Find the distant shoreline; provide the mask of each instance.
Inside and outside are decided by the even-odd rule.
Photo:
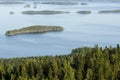
[[[19,1],[0,1],[0,4],[25,4],[25,2]]]

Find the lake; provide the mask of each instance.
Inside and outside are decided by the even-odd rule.
[[[97,44],[102,47],[113,45],[111,46],[115,46],[120,43],[120,13],[116,14],[115,13],[107,14],[102,14],[98,13],[98,11],[103,10],[107,10],[120,9],[120,3],[116,2],[112,3],[113,2],[103,2],[105,3],[99,2],[88,2],[88,5],[78,5],[57,5],[41,4],[37,4],[37,8],[32,8],[34,7],[33,2],[25,2],[26,4],[0,4],[0,54],[0,58],[22,57],[34,56],[57,55],[69,54],[70,53],[72,49],[80,47],[88,46],[92,47],[96,44]],[[7,30],[15,29],[18,29],[24,27],[30,26],[32,25],[41,25],[60,26],[64,27],[64,31],[62,32],[53,32],[42,34],[25,34],[8,37],[4,35]],[[29,10],[49,10],[64,11],[68,11],[71,13],[67,14],[45,15],[25,15],[21,14],[22,11],[26,11]],[[76,12],[82,10],[89,10],[93,13],[84,15],[76,13]],[[27,4],[28,4],[31,6],[28,8],[23,7]],[[11,10],[15,14],[10,14]]]

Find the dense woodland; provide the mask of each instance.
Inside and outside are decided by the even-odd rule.
[[[120,49],[119,45],[113,48],[114,47],[109,47],[101,48],[96,45],[94,48],[87,47],[79,48],[72,50],[71,54],[67,55],[55,56],[51,56],[33,57],[21,58],[3,59],[1,57],[0,62],[0,80],[120,80]]]

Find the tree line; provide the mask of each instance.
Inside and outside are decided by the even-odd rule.
[[[104,47],[106,48],[98,47],[96,44],[96,46],[92,48],[90,47],[85,47],[74,49],[72,50],[71,54],[66,55],[54,56],[45,56],[35,57],[17,58],[5,59],[1,58],[0,61],[0,80],[120,80],[120,48],[118,44],[116,47]]]

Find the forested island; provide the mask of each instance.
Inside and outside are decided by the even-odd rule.
[[[22,14],[31,15],[48,15],[59,14],[70,13],[67,11],[55,11],[47,10],[44,10],[40,11],[23,11]]]
[[[45,26],[37,25],[35,26],[25,27],[20,29],[10,30],[5,33],[6,36],[11,36],[19,34],[24,34],[37,33],[41,33],[50,32],[54,32],[63,31],[63,27],[57,26]]]
[[[75,13],[84,14],[90,14],[92,12],[90,11],[79,11]]]
[[[120,10],[102,10],[104,11],[99,11],[99,13],[120,13]]]
[[[120,80],[120,48],[118,44],[116,47],[107,47],[103,48],[99,47],[96,45],[96,46],[92,48],[88,47],[79,48],[75,49],[72,50],[71,54],[58,56],[49,56],[33,57],[19,58],[5,59],[1,58],[0,61],[0,80]]]

